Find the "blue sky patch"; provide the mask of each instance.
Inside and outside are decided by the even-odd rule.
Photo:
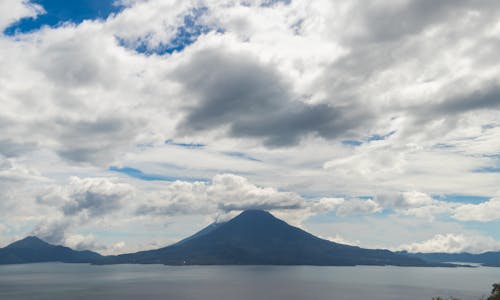
[[[394,134],[396,133],[396,131],[392,131],[384,135],[376,134],[373,135],[368,137],[366,140],[369,142],[371,141],[375,141],[384,140],[388,138]]]
[[[475,173],[500,173],[500,167],[482,167],[484,168],[479,168],[472,171]]]
[[[161,43],[156,47],[152,49],[149,44],[149,40],[153,37],[151,35],[147,35],[139,40],[138,44],[134,45],[134,50],[139,53],[149,55],[156,54],[158,55],[171,54],[175,52],[180,52],[186,47],[190,45],[196,41],[198,37],[211,31],[215,29],[201,23],[200,18],[207,12],[208,8],[197,8],[190,11],[191,12],[183,17],[183,24],[178,28],[175,36],[169,41],[165,43]],[[126,48],[131,48],[130,42],[120,37],[115,37],[120,45]],[[216,30],[218,32],[222,32],[221,28]]]
[[[182,181],[208,181],[207,179],[197,178],[193,178],[179,177],[162,175],[149,173],[145,173],[139,169],[128,167],[124,167],[122,168],[114,166],[110,166],[108,170],[114,172],[122,173],[134,178],[146,181],[167,181],[171,182],[179,180]]]
[[[354,147],[359,146],[363,144],[363,142],[355,140],[343,140],[342,143],[343,144],[347,146],[352,146]]]
[[[469,229],[470,230],[475,230],[486,233],[489,237],[490,236],[495,239],[498,240],[500,239],[500,230],[497,229],[500,228],[500,221],[496,220],[497,221],[484,222],[472,221],[468,221],[462,222],[465,228]]]
[[[33,0],[29,3],[40,5],[46,12],[34,18],[29,17],[19,20],[4,30],[4,34],[13,36],[18,33],[26,33],[35,31],[44,26],[56,27],[68,22],[76,24],[79,24],[85,20],[105,19],[110,15],[114,13],[118,13],[124,9],[124,5],[117,5],[115,0]]]
[[[267,1],[263,1],[263,4],[262,2],[261,6],[266,7],[271,7],[277,4],[282,4],[289,5],[291,2],[291,0],[265,0]]]
[[[343,145],[349,146],[356,147],[361,145],[366,142],[384,140],[396,133],[396,131],[392,131],[388,133],[383,135],[379,134],[375,134],[368,137],[362,140],[345,140],[341,141]]]
[[[432,197],[437,200],[451,202],[455,202],[472,204],[476,204],[485,202],[489,200],[491,198],[487,197],[480,196],[460,195],[454,195],[450,194],[448,195],[433,195]]]
[[[229,152],[222,152],[226,155],[232,157],[234,157],[246,160],[260,162],[262,161],[249,155],[245,153],[236,151],[231,151]]]
[[[192,149],[198,149],[203,148],[207,145],[200,143],[185,143],[175,142],[174,140],[170,139],[168,140],[166,140],[165,143],[167,145],[171,145],[185,148]]]

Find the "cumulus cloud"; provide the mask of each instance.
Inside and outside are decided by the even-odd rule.
[[[237,210],[256,209],[270,210],[281,209],[301,209],[304,205],[304,201],[298,194],[290,192],[281,192],[274,188],[266,187],[259,187],[249,182],[246,178],[240,176],[225,174],[227,175],[218,175],[213,178],[211,186],[208,188],[207,193],[208,198],[219,203],[218,208],[225,211]]]
[[[309,201],[310,209],[311,213],[324,213],[330,211],[334,211],[337,216],[343,217],[357,215],[364,215],[376,213],[382,211],[382,206],[377,202],[372,199],[359,199],[355,198],[351,199],[337,198],[322,198],[316,201]]]
[[[277,212],[281,216],[298,223],[313,215],[335,211],[337,215],[344,216],[371,214],[381,211],[381,207],[373,200],[334,198],[322,198],[318,200],[307,200],[296,193],[280,191],[274,188],[257,186],[244,177],[232,174],[221,174],[213,177],[210,183],[198,182],[191,183],[179,181],[166,185],[162,191],[148,194],[148,201],[137,208],[137,215],[149,215],[216,214],[220,217],[224,215],[251,209],[259,209]]]
[[[36,225],[36,227],[31,231],[31,235],[37,236],[42,239],[50,243],[59,244],[63,244],[66,238],[66,234],[74,225],[73,220],[62,218],[55,218],[57,219],[45,220]]]
[[[64,214],[72,215],[77,214],[83,211],[91,215],[97,216],[106,214],[121,208],[123,199],[124,199],[130,196],[132,189],[129,185],[120,183],[112,183],[109,179],[99,178],[88,178],[82,179],[75,177],[70,179],[67,201],[63,207]]]
[[[145,203],[140,205],[137,209],[136,213],[140,215],[167,215],[190,214],[203,214],[215,210],[216,206],[206,200],[206,184],[202,182],[187,182],[177,181],[167,185],[161,190],[151,195],[145,199]]]
[[[389,194],[382,194],[378,195],[376,202],[381,205],[385,209],[392,210],[399,214],[416,217],[424,219],[432,220],[441,215],[450,214],[457,207],[461,204],[450,202],[437,200],[425,193],[414,191],[408,192]]]
[[[96,244],[95,236],[91,235],[86,235],[74,234],[69,236],[64,239],[64,244],[69,247],[76,250],[96,250],[103,247]]]
[[[413,191],[414,192],[409,192],[390,194],[381,194],[377,196],[377,202],[383,206],[388,208],[405,209],[425,206],[434,204],[436,201],[431,197],[425,193]]]
[[[489,222],[499,220],[497,212],[500,207],[500,200],[496,197],[492,198],[480,203],[467,203],[452,201],[446,201],[433,198],[425,193],[412,191],[414,192],[408,192],[392,194],[380,194],[376,199],[377,204],[386,209],[390,209],[400,214],[413,216],[426,219],[433,219],[441,215],[448,215],[452,218],[462,221],[470,221]]]
[[[459,206],[453,213],[452,216],[454,218],[463,221],[473,221],[486,222],[498,220],[500,219],[500,217],[498,213],[500,209],[500,198],[493,198],[485,202],[477,204],[467,204]]]
[[[38,205],[51,207],[56,210],[55,214],[39,222],[32,231],[32,234],[40,237],[49,242],[64,244],[81,249],[86,245],[93,245],[93,236],[75,234],[74,230],[80,227],[106,218],[110,215],[127,207],[126,199],[131,199],[134,194],[134,189],[128,184],[116,182],[108,178],[87,178],[71,177],[66,185],[58,185],[52,186],[40,192],[36,199]]]
[[[379,212],[382,210],[378,203],[370,199],[366,200],[356,199],[353,199],[346,201],[338,207],[336,211],[337,215],[341,216],[345,216],[361,214],[369,214]]]
[[[471,236],[459,234],[437,234],[431,239],[421,242],[404,245],[398,247],[402,250],[405,250],[412,253],[422,252],[429,253],[435,253],[439,252],[448,253],[461,253],[465,252],[474,253],[480,253],[488,251],[496,251],[500,250],[500,242],[490,237],[478,235],[474,236]]]
[[[177,181],[167,186],[161,192],[150,194],[150,199],[148,203],[139,207],[137,211],[140,214],[160,214],[169,215],[198,213],[203,214],[218,212],[223,212],[240,211],[248,209],[261,209],[268,210],[291,209],[299,209],[305,207],[304,200],[298,194],[289,192],[281,192],[273,188],[266,188],[257,186],[249,182],[246,178],[231,174],[221,174],[213,177],[211,183],[197,182],[191,183],[187,182]]]
[[[74,215],[83,214],[90,217],[105,215],[121,208],[123,204],[123,200],[131,196],[134,190],[130,185],[122,183],[116,183],[107,178],[87,178],[71,177],[67,186],[58,186],[52,187],[38,197],[38,203],[59,206],[65,215]]]

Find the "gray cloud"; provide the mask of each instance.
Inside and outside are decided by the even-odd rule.
[[[53,186],[40,193],[36,199],[38,204],[50,206],[58,208],[65,216],[77,216],[81,215],[86,219],[90,217],[98,217],[103,216],[120,209],[124,206],[124,199],[133,195],[133,189],[130,185],[123,183],[116,183],[112,180],[107,178],[87,178],[71,177],[69,184],[62,186]]]
[[[211,49],[196,53],[188,63],[180,67],[174,74],[175,78],[182,83],[186,91],[195,97],[198,101],[186,107],[187,115],[179,127],[182,131],[194,131],[228,127],[230,135],[236,137],[245,137],[262,138],[265,144],[272,146],[282,146],[295,144],[303,137],[309,134],[313,134],[326,138],[333,138],[343,134],[354,128],[362,121],[362,117],[357,113],[346,111],[342,108],[326,104],[308,104],[300,101],[298,97],[292,94],[290,85],[272,66],[262,64],[252,57],[241,53],[222,52]]]
[[[135,135],[139,133],[144,123],[138,119],[128,119],[124,116],[114,115],[116,116],[102,116],[93,118],[76,120],[59,118],[55,120],[50,128],[58,134],[58,138],[62,143],[56,150],[59,155],[70,160],[80,162],[109,162],[118,151],[118,149],[130,145],[131,141]]]
[[[114,183],[107,179],[103,178],[90,178],[80,179],[76,177],[72,179],[67,191],[67,196],[68,200],[62,208],[63,212],[68,215],[75,215],[81,212],[86,212],[91,216],[101,216],[117,210],[122,207],[122,200],[130,194],[131,190],[130,186],[126,184]]]
[[[106,178],[87,178],[71,177],[69,183],[63,186],[53,186],[39,193],[36,198],[37,204],[47,207],[53,207],[56,214],[43,220],[37,224],[31,233],[53,243],[70,244],[74,247],[84,243],[88,247],[90,241],[83,236],[77,235],[71,236],[71,233],[75,228],[89,224],[97,220],[103,220],[111,214],[124,208],[128,204],[124,201],[133,194],[133,189],[130,185],[123,183],[117,183],[110,179]]]
[[[69,228],[73,226],[71,220],[65,219],[58,219],[56,220],[50,220],[44,221],[40,223],[31,231],[31,235],[37,236],[50,243],[61,244],[65,239],[66,233]]]
[[[447,99],[441,103],[432,108],[432,112],[439,114],[457,114],[465,112],[483,109],[500,109],[500,85],[493,85],[487,86],[482,89],[474,91],[474,92]]]
[[[30,142],[24,143],[15,141],[12,139],[6,138],[8,139],[0,139],[0,154],[5,156],[8,157],[13,157],[21,155],[26,153],[27,152],[37,149],[37,147],[36,143]]]
[[[362,34],[354,36],[354,40],[361,40],[371,42],[384,42],[396,40],[400,40],[408,36],[418,34],[431,27],[442,23],[457,22],[461,22],[466,16],[467,12],[480,12],[482,21],[494,15],[498,5],[498,1],[484,0],[477,1],[465,0],[443,0],[439,1],[427,0],[408,0],[410,1],[378,2],[367,2],[363,1],[361,5],[355,6],[359,10],[358,14],[364,30]]]

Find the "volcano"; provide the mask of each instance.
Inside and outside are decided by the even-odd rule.
[[[289,224],[275,217],[268,212],[260,210],[247,210],[226,223],[212,224],[192,236],[172,245],[159,249],[108,257],[99,263],[109,264],[130,263],[151,264],[155,263],[171,265],[306,265],[329,266],[378,265],[413,266],[431,266],[436,265],[415,257],[411,257],[386,250],[374,250],[341,244],[322,239]]]

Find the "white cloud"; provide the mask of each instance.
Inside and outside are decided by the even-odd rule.
[[[50,188],[38,197],[37,201],[41,204],[46,204],[55,206],[61,209],[64,214],[69,216],[83,214],[87,217],[91,217],[105,215],[119,209],[124,205],[123,201],[128,198],[133,197],[134,190],[132,186],[124,183],[117,183],[108,178],[88,178],[70,177],[68,185],[62,187],[56,186]]]
[[[226,210],[244,210],[249,208],[269,210],[278,209],[301,209],[304,205],[304,200],[298,194],[289,192],[282,192],[270,187],[258,187],[251,183],[244,177],[227,174],[223,175],[218,175],[213,178],[211,186],[207,189],[207,197],[218,204],[219,209]]]
[[[487,222],[491,221],[500,220],[500,217],[498,213],[500,210],[500,198],[493,198],[485,202],[477,204],[467,204],[459,206],[453,213],[452,216],[454,218],[463,221],[474,221]]]
[[[346,245],[357,246],[361,245],[359,241],[353,241],[346,239],[342,236],[338,234],[333,237],[326,238],[329,240],[333,242],[342,244]]]
[[[43,181],[44,179],[38,171],[34,169],[29,168],[17,163],[14,159],[8,159],[0,157],[0,181],[6,181],[4,182],[15,181],[27,181],[31,180],[38,181]]]
[[[337,215],[341,216],[360,215],[376,213],[381,211],[382,209],[379,204],[371,199],[366,200],[358,199],[351,199],[349,200],[345,200],[341,205],[337,207],[336,212]]]
[[[64,243],[67,246],[73,249],[78,250],[88,250],[90,249],[94,250],[98,250],[100,247],[96,245],[95,237],[92,235],[88,235],[72,234],[65,238]]]
[[[299,210],[305,208],[307,204],[304,199],[295,193],[278,191],[274,188],[256,186],[243,177],[231,174],[220,174],[213,177],[210,183],[198,182],[187,182],[179,181],[164,184],[164,188],[157,192],[149,194],[149,200],[138,208],[138,214],[145,214],[173,215],[182,214],[203,214],[226,213],[234,211],[242,211],[248,209],[281,210]]]
[[[35,17],[40,14],[44,13],[43,8],[39,5],[31,3],[26,0],[3,0],[0,4],[0,31],[2,31],[6,28],[11,24],[22,18],[29,17]]]
[[[470,236],[461,234],[438,234],[428,240],[420,242],[403,245],[398,248],[413,253],[421,252],[426,253],[444,252],[445,253],[460,253],[464,252],[475,253],[480,253],[488,251],[496,251],[500,250],[500,242],[490,237],[478,235],[474,235]]]

